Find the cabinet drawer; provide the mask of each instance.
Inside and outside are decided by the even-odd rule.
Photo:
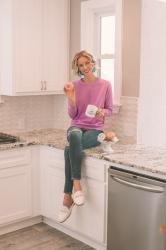
[[[0,199],[1,203],[0,214],[0,226],[6,223],[10,223],[15,220],[24,218],[28,216],[32,216],[32,196],[31,198],[32,193],[31,176],[31,171],[30,166],[26,165],[26,166],[20,168],[20,167],[1,169],[0,174]]]
[[[18,150],[13,150],[1,151],[0,154],[0,169],[8,168],[17,166],[26,165],[30,163],[31,159],[31,150],[29,149],[16,149]]]
[[[90,178],[101,181],[105,181],[105,163],[101,160],[96,159],[94,158],[88,157],[83,160],[82,171],[83,175]]]

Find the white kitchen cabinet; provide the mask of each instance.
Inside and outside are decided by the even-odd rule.
[[[1,38],[0,47],[0,70],[1,68],[0,77],[1,75],[0,83],[2,95],[18,95],[41,94],[52,94],[61,93],[64,85],[68,78],[68,55],[69,33],[69,0],[6,0],[0,0],[0,34]]]
[[[64,156],[63,150],[49,147],[47,146],[32,146],[30,147],[1,151],[0,152],[0,199],[1,203],[0,210],[0,230],[17,222],[25,221],[39,216],[39,215],[43,216],[43,221],[48,224],[62,231],[67,233],[73,237],[86,243],[97,249],[105,249],[106,242],[107,191],[106,162],[104,161],[88,157],[85,158],[82,167],[82,185],[86,198],[86,203],[82,206],[79,207],[75,205],[69,219],[61,225],[56,220],[63,201],[64,175]]]
[[[8,224],[18,220],[32,216],[32,201],[31,170],[31,153],[30,149],[18,149],[16,150],[9,150],[0,152],[0,204],[1,202],[0,209],[0,227],[5,224]]]
[[[48,148],[50,147],[41,146],[40,151],[40,157],[41,163],[40,161],[41,175],[41,213],[42,215],[48,217],[46,218],[56,219],[57,217],[59,204],[62,204],[63,187],[64,183],[64,168],[63,151],[58,149]]]
[[[105,169],[105,165],[103,161],[87,157],[84,162],[82,166],[82,186],[85,194],[86,200],[85,204],[79,207],[75,206],[73,209],[71,218],[64,223],[68,227],[70,227],[74,231],[83,235],[97,242],[105,243],[105,232],[106,224],[105,220],[106,212],[106,186]]]
[[[82,236],[104,245],[106,240],[106,194],[107,190],[106,177],[106,167],[104,161],[91,158],[88,157],[84,162],[82,168],[82,183],[83,189],[85,193],[86,199],[86,203],[82,206],[78,207],[74,206],[71,217],[67,221],[63,223],[63,227],[71,230],[71,231],[81,235]],[[41,150],[41,160],[42,182],[42,187],[41,191],[42,195],[42,214],[46,217],[56,222],[57,217],[60,209],[62,205],[63,198],[64,180],[64,163],[63,150],[47,148],[43,147]]]

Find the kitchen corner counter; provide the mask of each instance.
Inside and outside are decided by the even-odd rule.
[[[102,152],[100,146],[92,149],[84,150],[85,155],[96,158],[101,159],[115,163],[121,164],[148,171],[155,173],[166,175],[166,148],[162,148],[146,147],[142,145],[137,145],[132,142],[122,138],[119,142],[112,145],[113,152],[109,154]],[[60,149],[64,149],[67,142],[66,139],[66,131],[59,129],[43,129],[39,130],[35,130],[27,132],[10,132],[11,135],[19,136],[20,140],[19,142],[8,144],[0,144],[0,150],[6,150],[21,147],[32,145],[46,145]]]

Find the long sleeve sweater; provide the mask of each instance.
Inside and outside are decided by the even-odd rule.
[[[103,130],[104,124],[105,116],[110,116],[112,112],[112,90],[111,85],[108,81],[98,78],[93,82],[91,83],[86,83],[80,79],[80,80],[73,81],[74,89],[75,90],[76,104],[74,105],[68,102],[68,113],[71,119],[71,126],[74,126],[85,129],[90,129]],[[98,118],[96,117],[92,118],[85,115],[86,109],[88,104],[91,104],[97,106],[97,107],[102,109],[104,113],[104,117],[102,118]]]

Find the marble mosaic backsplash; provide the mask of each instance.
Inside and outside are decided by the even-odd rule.
[[[138,105],[138,98],[134,97],[121,96],[121,103],[120,112],[117,114],[113,114],[111,118],[106,120],[105,128],[106,130],[110,130],[114,131],[117,135],[118,137],[122,137],[125,136],[133,138],[135,141],[136,143],[137,133],[137,125]]]
[[[5,130],[28,130],[44,128],[49,128],[54,126],[54,98],[56,97],[50,96],[37,96],[11,97],[3,96],[2,99],[4,103],[0,103],[0,131]]]
[[[55,96],[35,96],[13,97],[3,97],[4,103],[0,103],[0,131],[5,130],[29,130],[47,128],[67,129],[69,125],[70,121],[67,112],[67,104],[65,96],[61,95],[57,95]],[[106,131],[110,130],[116,132],[117,136],[120,137],[126,136],[134,138],[136,141],[137,129],[137,113],[138,99],[134,97],[121,96],[121,103],[122,105],[118,114],[113,114],[112,117],[106,120],[105,129]]]

